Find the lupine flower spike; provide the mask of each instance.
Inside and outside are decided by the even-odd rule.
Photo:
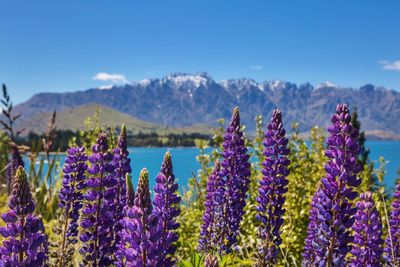
[[[11,193],[11,191],[13,184],[13,178],[15,177],[16,171],[20,165],[21,166],[24,167],[24,163],[18,149],[18,147],[15,143],[11,143],[10,146],[11,154],[11,158],[9,164],[10,164],[7,169],[7,187],[8,193]]]
[[[140,174],[137,190],[133,207],[127,209],[127,215],[123,221],[122,238],[122,246],[119,248],[123,251],[118,252],[124,257],[120,260],[125,263],[123,266],[141,267],[150,266],[156,266],[158,253],[157,248],[157,242],[161,236],[157,226],[158,221],[156,216],[152,212],[153,209],[151,201],[149,188],[148,173],[146,169],[143,169]]]
[[[386,243],[384,256],[385,260],[389,266],[400,266],[400,180],[398,180],[396,185],[392,203],[391,208],[389,219],[389,232],[385,243]]]
[[[82,190],[84,187],[84,182],[86,178],[85,173],[87,169],[87,163],[86,165],[87,158],[84,147],[73,147],[68,149],[63,170],[64,176],[62,182],[62,187],[59,193],[59,207],[63,209],[63,226],[60,232],[61,236],[60,244],[58,244],[59,251],[57,257],[57,265],[62,266],[66,263],[71,262],[75,250],[74,246],[77,242],[78,228],[78,220],[80,216],[80,211],[82,207],[82,203],[83,197]]]
[[[318,195],[316,194],[315,193],[312,199],[312,206],[310,210],[309,218],[309,222],[307,228],[307,234],[305,240],[305,246],[303,254],[303,265],[306,266],[312,266],[311,262],[312,263],[315,262],[315,258],[316,256],[313,249],[312,250],[312,245],[318,231],[318,227],[317,223],[318,223],[317,217],[318,215],[318,211],[316,207],[318,204]],[[317,192],[320,190],[321,186],[321,182],[320,181],[317,185]]]
[[[124,208],[126,204],[126,175],[131,173],[130,161],[129,154],[127,147],[127,136],[126,129],[125,125],[122,125],[117,147],[113,151],[114,157],[113,162],[115,169],[115,175],[116,185],[113,191],[115,197],[110,201],[114,201],[115,211],[113,220],[114,222],[114,228],[113,232],[115,233],[114,238],[114,244],[116,245],[119,243],[121,230],[122,228],[121,222],[125,215],[124,212]]]
[[[2,218],[6,225],[0,228],[0,233],[4,238],[2,246],[0,246],[0,261],[6,266],[45,266],[47,259],[47,237],[45,236],[44,229],[42,222],[34,215],[35,205],[32,199],[25,171],[22,166],[19,166],[15,174],[12,192],[9,202],[9,209],[6,213],[2,214]]]
[[[92,148],[93,154],[88,158],[91,164],[88,170],[89,176],[86,182],[87,191],[84,196],[85,202],[82,212],[81,226],[83,230],[80,239],[84,246],[80,250],[85,264],[93,266],[106,266],[113,263],[114,247],[113,231],[114,225],[113,217],[114,215],[114,189],[116,182],[114,175],[114,167],[112,163],[113,155],[108,151],[107,135],[104,133],[100,133],[96,142]]]
[[[244,212],[244,208],[246,204],[246,199],[250,181],[250,165],[244,138],[240,123],[239,109],[234,107],[232,118],[224,136],[222,158],[223,156],[222,166],[225,179],[225,205],[224,219],[227,227],[224,228],[221,235],[223,244],[220,250],[229,253],[236,246],[239,233],[240,221],[241,223]]]
[[[175,180],[175,176],[173,173],[173,167],[170,153],[166,151],[162,164],[161,169],[156,178],[156,184],[154,189],[155,193],[154,200],[154,213],[158,220],[158,230],[160,231],[161,237],[157,243],[159,255],[157,265],[162,266],[172,266],[176,264],[173,256],[176,250],[176,245],[175,243],[179,237],[176,231],[180,225],[175,221],[180,212],[179,205],[181,199],[177,194],[178,185]]]
[[[329,158],[329,162],[325,165],[326,175],[322,180],[319,188],[314,196],[310,213],[310,220],[303,258],[303,266],[344,266],[346,263],[345,259],[347,254],[352,250],[352,242],[354,238],[351,234],[351,228],[354,222],[354,215],[357,210],[351,202],[357,197],[357,193],[353,189],[361,184],[361,179],[357,179],[356,175],[360,172],[361,166],[358,162],[357,158],[360,148],[358,142],[358,130],[352,126],[348,106],[343,104],[336,107],[336,114],[331,117],[332,124],[328,129],[330,135],[327,141],[328,147],[325,154]]]
[[[213,170],[208,178],[206,188],[206,197],[204,205],[205,209],[203,216],[203,223],[201,227],[199,243],[198,250],[204,253],[210,253],[214,250],[217,250],[221,244],[217,244],[220,239],[221,232],[219,230],[223,228],[225,224],[223,220],[223,212],[225,203],[224,199],[225,191],[224,187],[223,174],[221,170],[221,164],[217,159]]]
[[[121,226],[124,227],[125,224],[124,219],[127,215],[127,213],[134,205],[135,193],[132,182],[130,174],[129,175],[127,172],[125,181],[126,185],[125,206],[123,211],[124,213],[124,217],[121,222]],[[125,250],[125,242],[123,236],[124,236],[124,232],[121,228],[121,230],[118,234],[120,237],[118,243],[116,244],[115,259],[115,264],[117,267],[121,267],[126,266]]]
[[[260,224],[258,229],[259,241],[258,256],[259,266],[273,266],[276,262],[280,245],[282,241],[280,234],[280,229],[283,223],[283,216],[285,212],[283,206],[285,199],[284,195],[287,191],[288,180],[287,177],[289,173],[288,166],[290,162],[287,156],[290,150],[287,148],[288,140],[285,136],[286,132],[283,127],[281,110],[274,110],[271,121],[268,125],[265,134],[264,144],[265,148],[263,153],[265,157],[263,164],[262,177],[258,191],[259,193],[257,200],[258,204],[256,217]]]
[[[353,247],[351,252],[352,256],[349,266],[355,267],[362,266],[381,266],[382,247],[383,241],[381,236],[382,234],[382,224],[372,196],[371,192],[365,192],[360,195],[360,201],[356,202],[357,212],[355,215],[355,221],[353,225],[354,236]]]

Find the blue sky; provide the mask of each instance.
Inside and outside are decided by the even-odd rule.
[[[287,0],[267,1],[186,1],[96,1],[92,0],[78,1],[0,1],[0,82],[7,84],[15,103],[25,101],[35,93],[46,91],[60,92],[81,90],[121,82],[133,81],[151,77],[161,77],[173,72],[189,72],[206,71],[216,80],[244,77],[253,78],[258,81],[278,79],[299,83],[306,82],[317,84],[328,80],[342,86],[360,86],[367,83],[385,86],[400,91],[400,1],[320,1],[291,1]]]

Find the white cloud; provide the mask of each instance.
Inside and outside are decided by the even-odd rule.
[[[400,71],[400,60],[393,61],[393,62],[386,60],[382,60],[378,62],[382,67],[383,70],[389,70],[396,71]]]
[[[264,66],[260,65],[254,65],[250,66],[250,69],[255,70],[260,70],[264,69]]]
[[[111,74],[103,72],[98,73],[91,78],[94,80],[105,81],[109,81],[115,83],[128,83],[128,81],[124,75],[122,74]]]

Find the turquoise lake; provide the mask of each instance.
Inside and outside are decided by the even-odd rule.
[[[188,148],[160,148],[130,147],[129,150],[131,159],[132,175],[135,186],[136,185],[140,170],[145,167],[149,170],[150,184],[152,189],[155,183],[155,178],[160,169],[161,163],[165,152],[169,150],[172,156],[174,172],[181,190],[187,186],[188,179],[192,177],[196,174],[200,166],[196,159],[199,153],[199,149],[194,147]],[[370,148],[370,159],[378,166],[378,160],[380,156],[383,156],[387,162],[386,169],[387,173],[384,179],[384,183],[389,190],[393,189],[395,180],[397,176],[397,171],[400,167],[400,141],[368,141],[366,146]],[[61,156],[61,164],[64,160],[63,156]],[[209,148],[207,152],[212,151]],[[250,160],[255,161],[255,159]]]
[[[195,148],[147,148],[131,147],[129,150],[131,156],[132,174],[135,184],[141,168],[145,167],[149,170],[150,185],[153,186],[163,158],[164,153],[169,150],[171,154],[173,162],[174,172],[178,180],[180,187],[186,187],[188,179],[193,176],[193,172],[196,174],[200,166],[196,160],[196,157],[199,153],[199,149]],[[393,189],[397,171],[400,167],[400,141],[368,141],[366,146],[370,148],[370,158],[378,167],[377,163],[380,156],[383,156],[387,162],[386,168],[387,173],[384,179],[384,182],[388,189]]]

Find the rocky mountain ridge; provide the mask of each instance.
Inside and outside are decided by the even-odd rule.
[[[249,130],[253,130],[255,116],[260,114],[268,118],[274,108],[280,107],[284,115],[284,121],[287,126],[293,122],[300,122],[300,131],[307,131],[310,127],[315,125],[326,126],[338,103],[347,103],[352,108],[357,107],[363,128],[370,131],[382,131],[400,135],[400,92],[368,84],[359,88],[345,88],[337,86],[329,82],[315,86],[308,83],[298,85],[293,83],[276,80],[261,82],[246,78],[215,81],[206,73],[202,72],[197,74],[175,73],[159,79],[148,79],[120,86],[114,86],[108,89],[95,88],[82,91],[63,93],[43,93],[37,94],[27,101],[16,106],[16,110],[28,117],[44,111],[60,110],[93,103],[109,107],[142,120],[158,124],[174,127],[182,127],[200,124],[213,125],[218,118],[229,119],[233,106],[240,106],[242,121]]]

